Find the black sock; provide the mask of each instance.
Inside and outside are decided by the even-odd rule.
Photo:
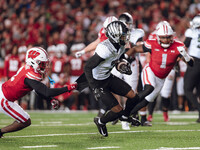
[[[146,120],[147,122],[146,116],[147,115],[143,115],[142,117],[141,115],[141,124],[143,124]]]
[[[117,113],[110,110],[111,111],[108,111],[105,115],[100,118],[100,121],[105,124],[108,122],[114,121],[115,120],[120,117],[121,117],[121,116],[123,112],[123,110],[119,112],[117,112]]]
[[[167,112],[170,105],[170,98],[166,98],[162,97],[161,102],[162,106],[162,110],[165,112]]]
[[[0,137],[4,134],[1,132],[1,128],[0,130]]]
[[[138,95],[137,95],[133,98],[129,98],[127,99],[124,111],[123,115],[128,117],[130,114],[132,109],[138,104],[140,100]]]
[[[150,102],[148,105],[148,107],[149,115],[153,115],[153,112],[156,104],[156,100],[155,98],[154,102]]]

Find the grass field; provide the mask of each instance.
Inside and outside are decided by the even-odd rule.
[[[32,125],[29,127],[23,130],[5,135],[5,138],[0,139],[0,150],[36,149],[47,150],[79,150],[92,149],[131,150],[170,150],[175,149],[179,150],[192,149],[200,149],[200,125],[195,122],[197,118],[197,112],[184,113],[176,114],[170,113],[170,123],[163,122],[162,113],[154,113],[153,127],[132,127],[130,131],[125,131],[121,129],[121,124],[114,125],[108,124],[107,127],[109,133],[109,137],[102,137],[98,132],[97,128],[93,122],[93,118],[96,116],[97,112],[74,112],[70,113],[58,112],[52,112],[29,112],[32,120]],[[0,113],[0,128],[11,123],[13,120],[5,115]]]

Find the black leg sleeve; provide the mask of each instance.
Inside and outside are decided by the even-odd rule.
[[[115,120],[122,116],[123,110],[117,113],[110,110],[110,112],[109,110],[106,114],[105,112],[105,115],[100,118],[100,121],[105,124],[107,123]]]
[[[135,97],[131,99],[132,98],[129,98],[127,99],[124,111],[123,115],[128,117],[130,114],[132,109],[138,104],[140,100],[138,95],[135,96]]]
[[[148,105],[150,103],[145,99],[143,100],[135,106],[131,112],[134,113],[135,113],[141,109],[142,108]]]
[[[145,89],[140,92],[139,93],[138,95],[140,99],[143,99],[148,95],[154,90],[154,87],[151,85],[145,85],[144,88]]]

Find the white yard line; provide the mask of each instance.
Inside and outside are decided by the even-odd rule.
[[[45,137],[56,136],[60,136],[75,135],[73,136],[80,135],[87,135],[98,134],[98,132],[94,132],[96,133],[70,133],[58,134],[54,134],[34,135],[18,136],[5,136],[5,138],[25,138],[40,137]],[[114,134],[119,133],[117,134],[130,133],[134,133],[149,132],[162,132],[160,133],[167,132],[200,132],[200,130],[142,130],[138,131],[121,131],[113,132],[109,132],[109,134]]]
[[[88,149],[106,149],[113,148],[111,149],[116,148],[121,148],[118,146],[109,146],[105,147],[97,147],[85,148]]]
[[[200,150],[200,147],[189,147],[181,148],[177,148],[169,147],[171,148],[167,147],[161,147],[157,149],[143,149],[146,150]]]
[[[22,146],[19,148],[41,148],[54,147],[59,147],[56,145],[37,145],[35,146]]]

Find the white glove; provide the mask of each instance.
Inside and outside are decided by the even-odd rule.
[[[192,59],[191,58],[185,50],[185,48],[183,47],[177,47],[177,48],[180,53],[184,58],[186,62],[188,62]]]
[[[75,57],[78,58],[85,54],[85,50],[84,49],[80,51],[75,53]]]

